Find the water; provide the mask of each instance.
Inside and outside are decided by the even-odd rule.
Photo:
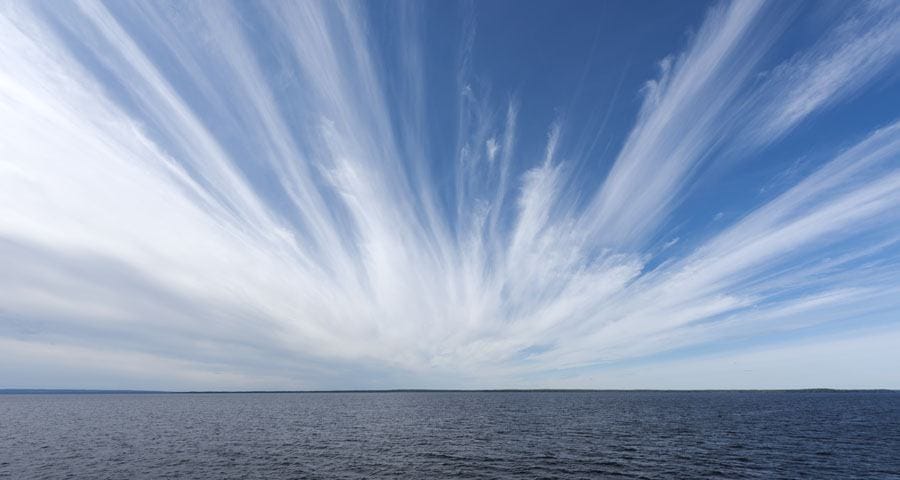
[[[900,393],[699,392],[695,393],[629,392],[409,392],[389,393],[56,395],[0,395],[0,478],[20,479],[295,478],[723,478],[900,479]]]

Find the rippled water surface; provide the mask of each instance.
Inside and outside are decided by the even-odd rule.
[[[625,392],[408,392],[396,393],[0,395],[0,478],[22,479],[289,478],[721,478],[849,478],[900,479],[900,393],[695,392],[691,393]]]

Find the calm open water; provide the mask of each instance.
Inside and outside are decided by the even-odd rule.
[[[20,479],[295,478],[724,478],[900,479],[900,393],[697,392],[693,393],[629,392],[406,392],[396,393],[0,395],[0,478]]]

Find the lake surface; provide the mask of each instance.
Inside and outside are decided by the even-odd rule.
[[[900,393],[685,392],[406,392],[380,393],[0,395],[0,479],[145,479],[168,478],[202,479],[247,478],[623,478],[900,479]]]

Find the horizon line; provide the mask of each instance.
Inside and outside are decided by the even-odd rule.
[[[547,388],[518,389],[514,388],[478,389],[435,389],[413,388],[383,389],[326,389],[304,390],[154,390],[132,389],[81,389],[59,388],[0,388],[0,395],[19,394],[318,394],[341,393],[705,393],[723,392],[730,393],[893,393],[899,393],[900,389],[884,388],[837,388],[818,387],[814,388],[744,388],[730,389],[704,388],[684,389],[633,389]]]

